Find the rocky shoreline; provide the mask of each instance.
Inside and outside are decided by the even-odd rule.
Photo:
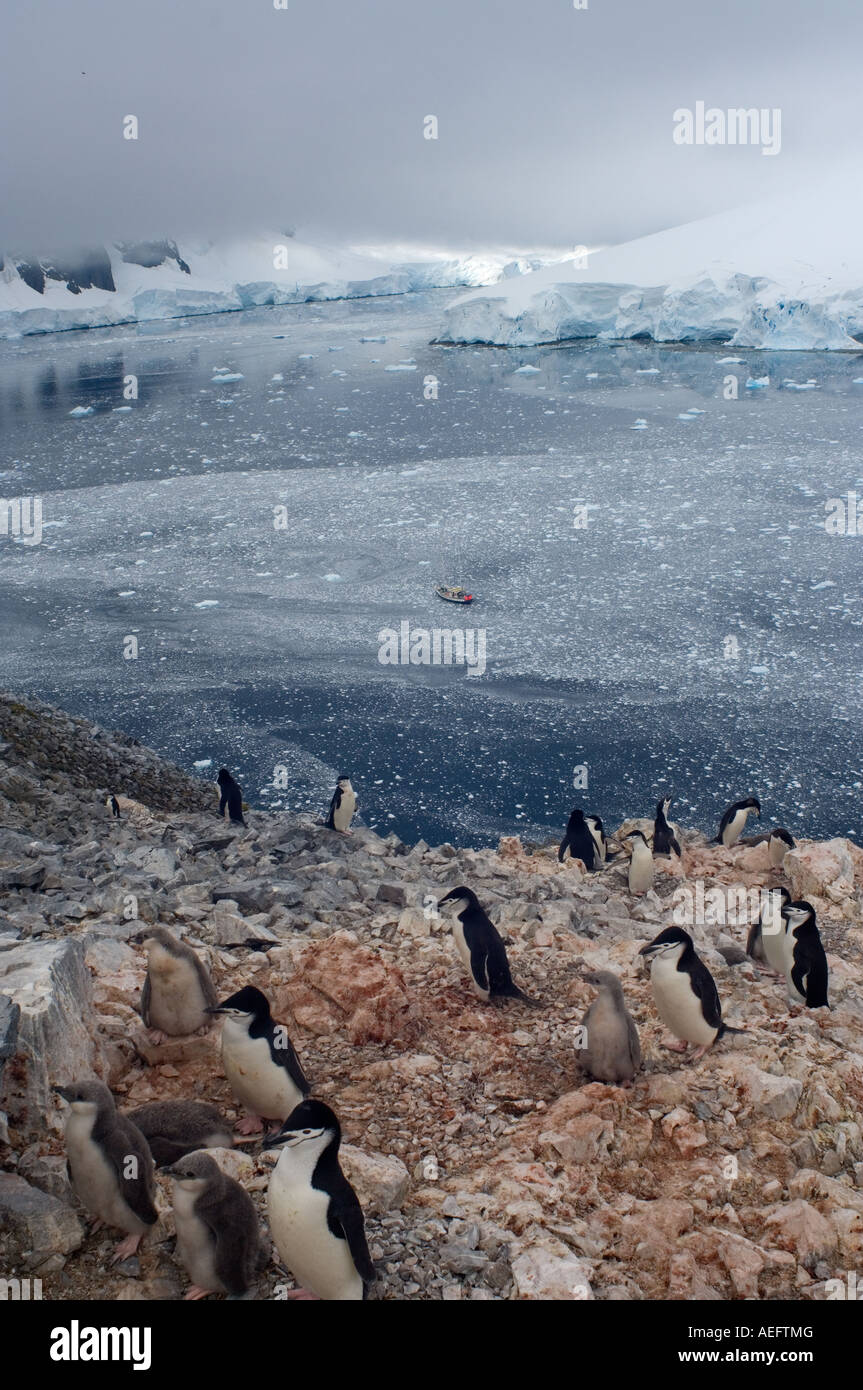
[[[249,811],[247,830],[216,819],[218,792],[126,738],[27,699],[0,694],[0,1266],[3,1277],[41,1278],[45,1299],[181,1298],[186,1276],[174,1260],[168,1183],[161,1184],[159,1225],[134,1258],[111,1270],[106,1236],[87,1236],[66,1178],[61,1109],[49,1086],[98,1074],[125,1111],[157,1098],[200,1098],[236,1113],[218,1054],[218,1032],[151,1045],[137,1014],[146,956],[128,941],[148,921],[168,925],[199,951],[223,995],[249,982],[263,989],[290,1032],[317,1095],[335,1108],[346,1134],[345,1168],[361,1198],[379,1278],[371,1296],[390,1299],[827,1299],[863,1262],[863,852],[846,840],[798,843],[777,874],[769,870],[765,845],[724,849],[684,831],[686,882],[658,865],[655,887],[641,900],[627,894],[625,858],[585,877],[575,861],[559,864],[553,847],[526,848],[511,838],[494,850],[404,844],[359,826],[346,838],[302,815]],[[745,955],[746,921],[688,926],[718,985],[726,1018],[746,1032],[723,1040],[696,1065],[668,1054],[637,950],[674,919],[682,887],[702,894],[781,883],[815,903],[830,967],[831,1010],[791,1010],[778,983],[759,974]],[[515,979],[543,1008],[484,1005],[472,994],[435,900],[460,882],[472,887],[505,937]],[[582,976],[597,967],[618,973],[641,1037],[645,1065],[630,1090],[590,1082],[579,1071],[575,1031],[595,993]],[[271,1160],[252,1145],[217,1152],[263,1212]],[[289,1280],[271,1263],[255,1296],[278,1299]],[[109,791],[120,798],[120,821],[104,805]]]

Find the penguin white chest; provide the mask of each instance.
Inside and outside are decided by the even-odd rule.
[[[745,829],[750,808],[746,808],[737,811],[725,828],[722,838],[723,845],[727,847],[733,846]]]
[[[786,924],[778,909],[769,909],[762,914],[761,931],[762,947],[765,961],[772,969],[785,974],[789,954],[787,949]]]
[[[223,1026],[221,1045],[223,1066],[227,1080],[238,1101],[253,1114],[263,1118],[284,1120],[303,1098],[301,1091],[293,1082],[287,1070],[273,1061],[268,1038],[251,1038],[244,1023],[226,1017]]]
[[[88,1211],[109,1225],[134,1234],[144,1233],[149,1228],[133,1212],[122,1195],[119,1179],[100,1146],[92,1140],[93,1117],[77,1114],[73,1111],[69,1116],[66,1129],[66,1149],[73,1187],[79,1199]]]
[[[147,964],[150,981],[150,1026],[172,1036],[192,1033],[210,1021],[205,1011],[206,1003],[197,973],[190,964],[160,947],[155,947]]]
[[[286,1151],[273,1172],[268,1191],[268,1220],[273,1239],[284,1262],[301,1286],[315,1293],[322,1299],[333,1301],[362,1300],[363,1282],[355,1267],[347,1240],[333,1236],[327,1224],[329,1201],[327,1193],[312,1187],[308,1173],[295,1171],[290,1151]]]
[[[453,936],[458,953],[471,979],[473,989],[478,996],[486,1002],[490,996],[490,991],[479,984],[474,977],[471,962],[471,952],[466,940],[463,924],[457,917],[453,922]]]
[[[216,1273],[214,1260],[215,1246],[211,1232],[194,1210],[198,1194],[174,1183],[173,1204],[177,1238],[177,1253],[193,1284],[214,1292],[225,1292],[224,1286]]]
[[[630,862],[628,878],[628,885],[630,893],[645,893],[654,883],[654,866],[652,852],[642,841],[636,841],[634,845]]]
[[[651,985],[656,1007],[661,1019],[676,1037],[699,1046],[708,1046],[714,1041],[718,1030],[709,1024],[703,1015],[701,1001],[693,991],[689,973],[677,970],[676,956],[665,953],[654,958],[651,968]]]
[[[786,931],[783,941],[783,962],[779,967],[786,976],[787,995],[790,1003],[806,1004],[805,993],[801,994],[792,978],[792,971],[795,965],[794,950],[796,943],[796,938],[791,931]],[[802,979],[803,988],[806,989],[808,975],[804,975]]]
[[[346,830],[350,827],[356,808],[356,794],[350,789],[342,792],[339,805],[334,810],[333,819],[335,828],[340,831]]]

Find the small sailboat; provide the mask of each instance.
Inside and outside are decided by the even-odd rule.
[[[473,601],[473,595],[467,592],[460,586],[454,585],[440,584],[435,587],[434,593],[443,600],[456,603],[469,604]]]

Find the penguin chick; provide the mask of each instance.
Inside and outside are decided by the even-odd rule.
[[[270,1231],[283,1262],[302,1287],[288,1294],[289,1298],[317,1298],[334,1301],[362,1300],[377,1275],[367,1247],[362,1209],[352,1186],[343,1174],[338,1159],[341,1131],[338,1119],[330,1108],[317,1100],[306,1100],[296,1107],[279,1132],[263,1146],[282,1150],[268,1185],[268,1215]]]
[[[727,1033],[739,1033],[745,1030],[732,1028],[722,1022],[719,994],[713,977],[694,949],[692,938],[681,927],[671,927],[664,930],[638,953],[651,960],[651,984],[654,1001],[660,1017],[679,1042],[664,1044],[672,1050],[684,1052],[689,1042],[697,1046],[693,1061],[700,1060],[711,1045]]]
[[[197,1032],[206,1032],[211,1025],[207,1010],[218,1001],[218,994],[207,970],[195,952],[165,927],[151,925],[131,938],[133,942],[144,945],[148,953],[148,966],[141,997],[141,1015],[154,1043],[161,1043],[169,1036],[182,1036]]]
[[[250,1113],[235,1126],[239,1134],[250,1134],[262,1130],[264,1119],[284,1121],[309,1092],[310,1087],[284,1025],[273,1020],[267,998],[255,986],[245,986],[220,1004],[208,1009],[208,1013],[224,1015],[221,1039],[221,1056],[226,1077],[236,1098]]]
[[[581,809],[575,808],[570,815],[565,832],[558,851],[558,861],[563,863],[568,848],[571,857],[579,859],[584,863],[586,870],[591,871],[602,868],[602,860],[596,838],[592,832],[584,813]]]
[[[350,826],[357,807],[357,799],[349,777],[344,774],[337,779],[337,785],[330,803],[328,815],[325,824],[330,828],[345,834],[351,834]]]
[[[475,993],[485,1001],[501,998],[515,998],[532,1005],[537,1002],[530,999],[513,983],[504,943],[499,933],[482,908],[474,892],[464,885],[452,890],[437,903],[438,910],[450,903],[454,919],[452,925],[454,939],[459,955],[470,974]]]
[[[788,926],[784,937],[785,957],[785,973],[789,1002],[805,1004],[809,1008],[828,1007],[828,963],[816,921],[815,910],[807,900],[787,902],[781,912]]]
[[[222,819],[227,805],[229,820],[233,823],[246,826],[243,813],[242,789],[226,768],[221,768],[216,779],[220,789],[219,815]]]
[[[771,868],[781,869],[786,853],[796,847],[796,841],[786,829],[780,827],[773,829],[770,833],[768,844],[768,857]]]
[[[787,923],[781,911],[791,899],[791,894],[783,887],[778,887],[766,893],[762,889],[762,905],[759,917],[751,926],[746,943],[746,952],[764,972],[784,975],[786,958],[784,940]]]
[[[621,982],[613,972],[599,970],[585,975],[584,980],[598,989],[600,993],[590,1006],[582,1022],[585,1032],[585,1048],[581,1054],[582,1066],[596,1080],[608,1083],[629,1085],[641,1065],[642,1057],[638,1032],[634,1021],[626,1008]]]
[[[126,1118],[136,1125],[147,1140],[156,1166],[167,1165],[198,1149],[220,1147],[232,1148],[233,1138],[230,1124],[221,1114],[216,1106],[203,1102],[180,1100],[150,1102],[127,1114]]]
[[[653,843],[653,855],[666,857],[673,853],[682,860],[681,847],[676,837],[675,830],[667,818],[673,799],[669,796],[658,800],[654,822]]]
[[[266,1260],[257,1214],[251,1198],[239,1183],[224,1173],[213,1158],[204,1152],[192,1152],[162,1170],[173,1179],[173,1205],[177,1237],[176,1252],[193,1284],[185,1296],[185,1301],[202,1299],[210,1293],[225,1293],[239,1299],[247,1292]]]
[[[120,1228],[129,1234],[116,1248],[112,1263],[124,1259],[135,1253],[143,1236],[157,1222],[153,1160],[146,1139],[134,1124],[117,1112],[113,1096],[106,1085],[96,1080],[51,1087],[69,1106],[65,1129],[68,1174],[73,1189],[85,1208],[97,1219],[94,1230],[103,1224]]]
[[[628,873],[628,888],[631,895],[643,895],[653,886],[654,878],[653,854],[642,831],[634,831],[625,838],[631,842],[631,855]]]
[[[734,803],[727,807],[721,819],[718,833],[714,842],[729,848],[735,844],[745,829],[747,818],[753,811],[760,819],[761,811],[760,803],[756,797],[750,797]]]

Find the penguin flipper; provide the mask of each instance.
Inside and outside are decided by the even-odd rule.
[[[471,970],[472,976],[479,987],[490,992],[491,988],[488,970],[488,947],[480,941],[475,941],[470,948]]]
[[[285,1030],[285,1037],[286,1045],[276,1049],[276,1060],[289,1074],[291,1079],[304,1096],[308,1095],[311,1089],[311,1085],[305,1075],[297,1053]]]
[[[692,989],[700,1000],[704,1017],[707,1023],[718,1030],[722,1027],[721,1004],[717,987],[714,978],[708,969],[697,956],[691,968],[690,978]]]
[[[118,1115],[115,1124],[106,1132],[97,1136],[108,1160],[114,1170],[122,1197],[137,1217],[147,1225],[154,1225],[159,1217],[154,1204],[155,1184],[153,1173],[153,1161],[148,1142],[134,1123]]]
[[[761,923],[757,919],[751,926],[747,938],[745,950],[746,950],[746,955],[753,959],[760,960],[764,959],[761,935]]]
[[[151,985],[150,976],[148,971],[142,988],[140,1012],[143,1023],[147,1028],[151,1027]],[[218,999],[214,999],[213,1004],[218,1003]]]
[[[669,843],[670,849],[676,853],[679,859],[682,859],[682,853],[680,845],[676,837],[672,834],[670,837]]]
[[[642,1055],[639,1034],[635,1023],[631,1015],[627,1011],[626,1015],[628,1044],[630,1058],[634,1070],[639,1070],[642,1063]]]
[[[558,849],[558,861],[563,863],[566,855],[566,851],[569,845],[569,841],[568,837],[564,837]]]
[[[215,1007],[219,1002],[219,995],[208,971],[195,952],[190,952],[205,1001],[206,1007]]]
[[[328,1226],[333,1235],[346,1240],[356,1269],[365,1284],[375,1283],[377,1273],[369,1252],[365,1232],[363,1212],[354,1190],[344,1175],[340,1173],[341,1181],[334,1184],[330,1199],[327,1216]]]

